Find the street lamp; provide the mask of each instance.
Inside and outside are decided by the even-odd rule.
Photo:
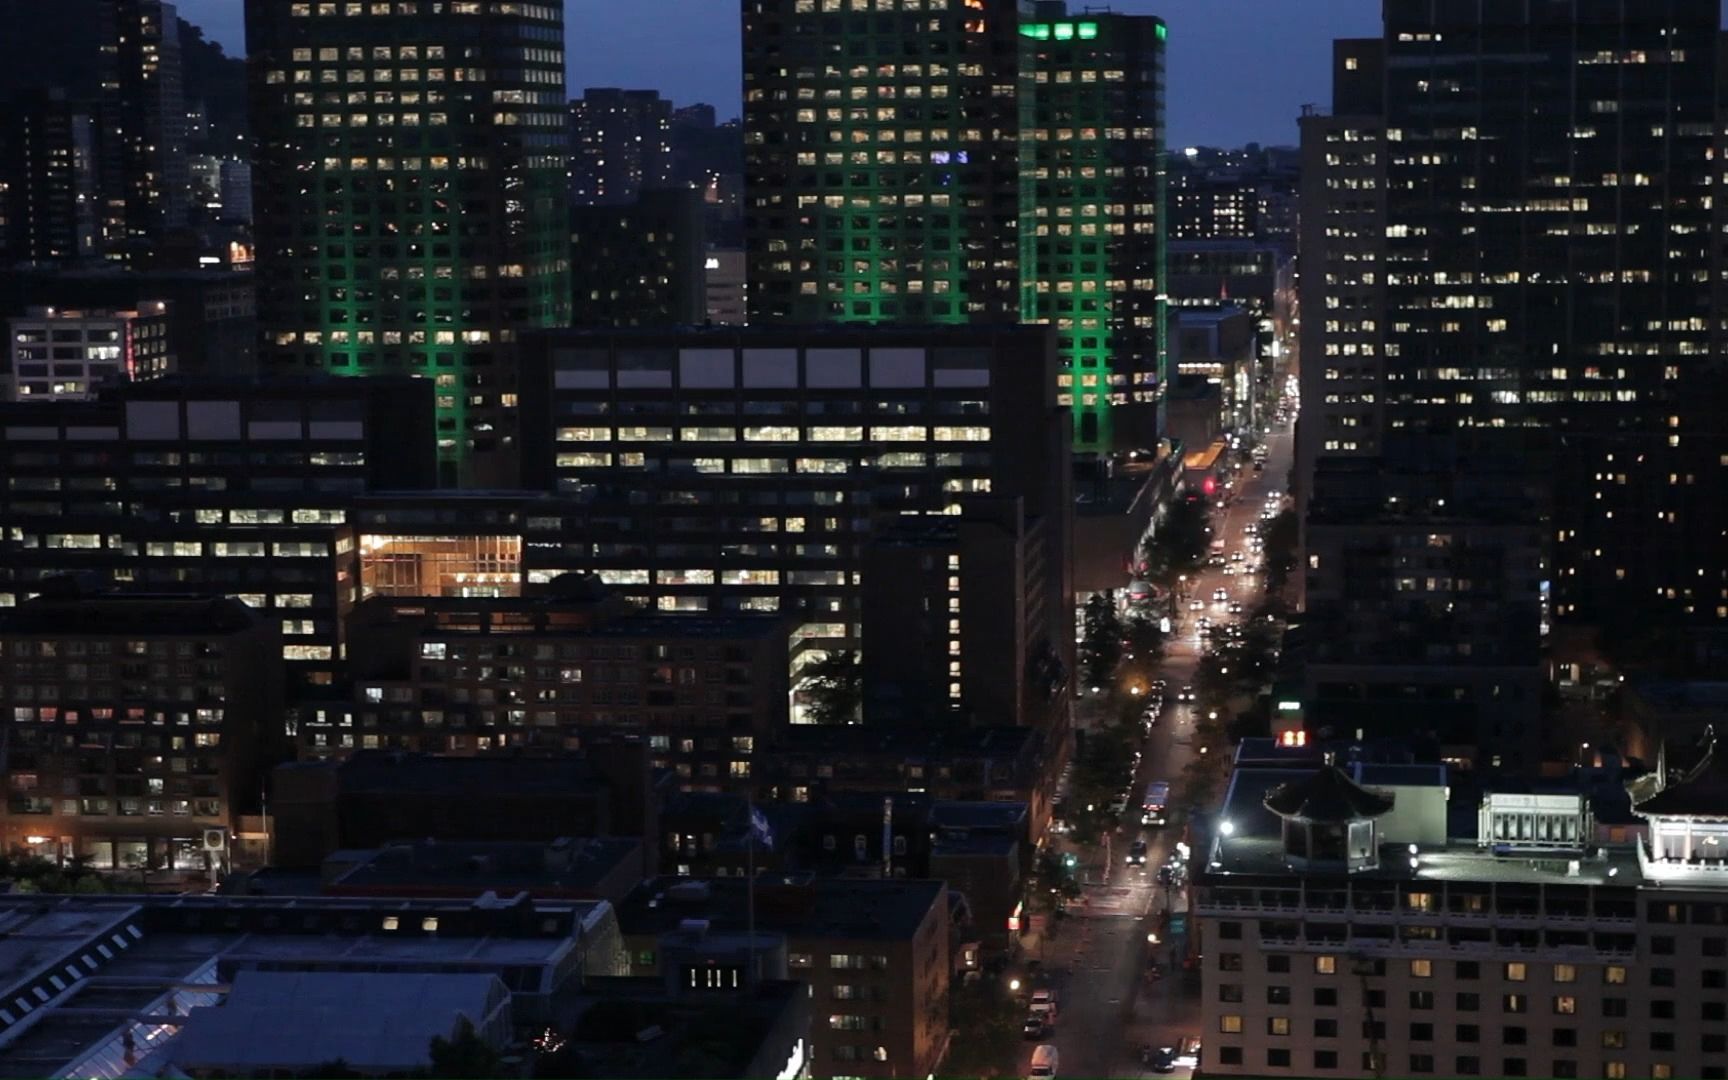
[[[1021,987],[1021,981],[1017,978],[1010,979],[1009,987],[1012,992],[1018,992]]]

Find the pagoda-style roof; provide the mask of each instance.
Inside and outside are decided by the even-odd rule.
[[[1710,751],[1684,778],[1634,806],[1635,813],[1648,817],[1677,817],[1728,818],[1728,753],[1724,753],[1720,740],[1713,740]]]
[[[1339,822],[1377,817],[1390,811],[1395,803],[1392,797],[1359,786],[1335,765],[1326,764],[1304,780],[1283,783],[1268,792],[1262,805],[1282,818],[1324,822]]]

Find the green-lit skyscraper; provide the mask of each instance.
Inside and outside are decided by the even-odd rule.
[[[1031,9],[1024,0],[742,0],[746,147],[746,236],[750,322],[1013,323],[1030,314],[1021,280],[1020,224],[1030,197],[1018,164],[1028,127],[1031,41],[1019,35],[1019,22]]]
[[[1157,402],[1164,382],[1164,23],[1155,17],[1100,13],[1069,17],[1061,0],[743,0],[747,237],[750,322],[1050,322],[1058,326],[1065,369],[1057,393],[1072,403],[1077,450],[1149,447],[1157,435]]]
[[[1024,269],[1038,320],[1056,324],[1064,366],[1062,399],[1073,406],[1075,449],[1093,451],[1150,446],[1158,434],[1157,401],[1166,381],[1164,175],[1164,61],[1166,25],[1156,17],[1100,12],[1068,17],[1063,0],[1044,0],[1019,31],[1035,48],[1034,127],[1027,167],[1032,188],[1031,218],[1023,224],[1035,257]]]
[[[565,179],[565,87],[562,3],[480,0],[246,0],[255,159],[258,301],[265,369],[347,373],[402,372],[436,379],[439,453],[445,482],[495,484],[515,482],[516,344],[520,330],[564,323],[569,309],[569,258]]]

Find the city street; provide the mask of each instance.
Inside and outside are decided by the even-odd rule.
[[[1180,1047],[1185,1039],[1201,1038],[1198,977],[1184,970],[1163,936],[1159,915],[1173,899],[1157,884],[1157,872],[1182,840],[1186,808],[1177,806],[1169,826],[1139,826],[1140,796],[1153,781],[1177,782],[1196,749],[1192,743],[1197,705],[1170,701],[1147,737],[1125,825],[1094,849],[1080,851],[1084,902],[1074,904],[1056,936],[1041,943],[1041,965],[1058,996],[1059,1016],[1052,1042],[1059,1050],[1061,1076],[1148,1076],[1152,1071],[1139,1060],[1141,1045]],[[1250,611],[1261,596],[1262,575],[1224,574],[1221,567],[1205,566],[1187,582],[1179,622],[1168,640],[1162,672],[1172,699],[1181,687],[1191,684],[1202,652],[1195,625],[1202,614],[1219,623],[1235,618],[1211,596],[1220,587]],[[1268,492],[1285,492],[1293,453],[1290,425],[1280,423],[1267,438],[1268,459],[1264,473],[1245,467],[1236,474],[1238,487],[1228,508],[1214,512],[1212,539],[1224,541],[1226,554],[1248,548],[1244,527],[1259,520]],[[1125,853],[1136,836],[1148,840],[1146,866],[1127,866]],[[1146,975],[1153,960],[1163,966],[1163,976],[1153,981]],[[1172,1076],[1189,1076],[1192,1070],[1186,1057]],[[1205,601],[1204,611],[1187,610],[1192,596]],[[1023,1057],[1029,1063],[1033,1043],[1027,1043]],[[1147,939],[1154,932],[1161,936],[1156,946]],[[1175,898],[1178,911],[1186,902]]]

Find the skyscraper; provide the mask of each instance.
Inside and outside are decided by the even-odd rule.
[[[337,374],[400,372],[436,379],[439,457],[445,482],[495,484],[515,482],[516,336],[526,328],[561,324],[568,316],[569,254],[564,174],[565,132],[562,6],[554,4],[447,3],[422,0],[339,4],[249,0],[246,7],[253,117],[258,296],[265,370],[324,370]]]
[[[1068,17],[1063,0],[1043,0],[1019,30],[1035,49],[1032,150],[1024,162],[1032,192],[1031,219],[1022,226],[1029,232],[1035,260],[1022,268],[1033,296],[1035,318],[1056,325],[1064,369],[1059,379],[1061,398],[1072,406],[1076,449],[1089,450],[1151,446],[1159,433],[1155,410],[1160,388],[1166,384],[1164,178],[1164,54],[1167,26],[1157,17],[1100,12]]]
[[[109,191],[111,257],[128,263],[147,264],[155,262],[170,231],[185,227],[191,186],[187,152],[187,112],[184,100],[178,19],[175,5],[158,0],[112,0],[113,35],[107,46],[114,60],[105,77],[107,103],[106,136],[115,142],[108,155],[119,167],[118,181]]]
[[[622,205],[634,202],[641,191],[667,187],[673,180],[673,153],[671,141],[672,105],[656,91],[609,88],[587,88],[582,98],[569,103],[571,152],[570,177],[571,204],[576,206]]]
[[[1033,259],[1018,226],[1031,198],[1030,177],[1019,170],[1023,135],[1029,134],[1032,40],[1018,34],[1024,0],[959,0],[939,4],[898,0],[867,12],[837,0],[743,0],[746,216],[750,322],[1012,323],[1031,313],[1019,270]]]
[[[13,96],[0,111],[0,256],[6,263],[68,261],[91,258],[96,252],[98,242],[96,148],[91,109],[57,89]]]
[[[1303,421],[1310,612],[1328,621],[1327,646],[1383,668],[1324,679],[1369,703],[1393,695],[1500,702],[1533,671],[1544,616],[1612,622],[1728,622],[1728,555],[1719,494],[1728,478],[1719,347],[1717,249],[1707,240],[1724,210],[1711,199],[1719,92],[1719,8],[1709,0],[1472,5],[1386,0],[1381,40],[1339,43],[1334,116],[1304,121],[1311,204],[1304,206],[1304,396],[1318,411]],[[1466,688],[1456,673],[1497,666],[1527,672]]]

